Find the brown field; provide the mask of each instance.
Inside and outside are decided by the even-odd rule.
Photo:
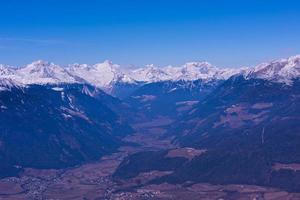
[[[277,171],[282,169],[286,170],[299,171],[300,169],[300,164],[296,163],[285,164],[281,163],[276,163],[273,167],[273,169],[277,170]]]
[[[178,148],[169,150],[168,155],[167,153],[166,157],[182,157],[186,158],[190,160],[197,156],[199,156],[207,151],[205,150],[200,150],[192,148],[187,148],[187,147],[185,148]]]

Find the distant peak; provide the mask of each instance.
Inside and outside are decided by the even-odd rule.
[[[86,64],[72,63],[74,64],[70,64],[66,66],[69,68],[73,68],[73,67],[77,68],[84,67],[84,68],[89,66]]]
[[[113,65],[113,62],[110,60],[104,60],[103,64],[104,62],[104,64]]]
[[[147,68],[152,69],[157,67],[153,64],[147,64],[146,63],[145,68]]]
[[[291,62],[298,62],[299,64],[300,60],[300,54],[298,55],[292,56],[288,58],[288,61]]]
[[[212,64],[208,63],[210,62],[204,61],[202,62],[188,62],[184,65],[189,66],[193,66],[197,67],[206,66],[212,66]]]
[[[104,62],[100,63],[96,63],[94,66],[98,68],[106,68],[115,69],[121,67],[117,64],[114,64],[113,62],[109,60],[105,60]]]
[[[51,65],[51,63],[47,61],[41,60],[37,60],[33,62],[29,65],[43,65],[44,66]]]

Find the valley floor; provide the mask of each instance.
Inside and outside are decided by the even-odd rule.
[[[180,156],[189,158],[199,154],[202,151],[192,149],[178,148],[170,143],[170,139],[162,139],[161,137],[165,130],[163,126],[171,122],[169,119],[158,119],[160,120],[139,124],[135,124],[136,134],[126,137],[125,141],[137,143],[139,145],[126,146],[122,146],[117,153],[104,157],[99,161],[64,170],[49,170],[27,169],[18,177],[7,178],[0,180],[0,200],[42,199],[114,199],[127,200],[136,199],[140,200],[149,199],[159,199],[163,200],[176,199],[187,199],[192,200],[201,199],[218,200],[225,199],[258,200],[262,199],[269,200],[279,200],[300,199],[300,194],[294,193],[289,193],[278,189],[249,185],[213,185],[205,183],[196,184],[188,183],[175,185],[165,183],[157,185],[146,183],[155,178],[171,173],[167,171],[155,171],[139,174],[137,177],[122,181],[113,179],[112,175],[120,163],[127,155],[146,150],[155,150],[170,149],[168,156]]]

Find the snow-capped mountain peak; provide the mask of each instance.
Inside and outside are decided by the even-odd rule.
[[[77,64],[71,65],[67,68],[69,72],[81,78],[87,82],[95,86],[99,87],[103,89],[110,89],[112,84],[118,80],[121,78],[119,77],[124,77],[120,70],[120,66],[116,64],[114,64],[110,61],[107,60],[103,62],[95,64],[90,66],[91,65],[81,64],[83,65]]]
[[[202,79],[204,80],[213,79],[218,69],[209,63],[207,62],[188,62],[182,66],[181,73],[181,74],[179,77],[179,79],[188,80],[193,80]]]
[[[250,68],[247,73],[244,74],[248,78],[257,78],[269,80],[269,81],[280,82],[288,84],[292,84],[293,80],[300,77],[300,55],[296,55],[298,56],[293,56],[286,59],[281,59],[272,61],[268,63],[263,63],[253,68]]]
[[[183,67],[189,69],[189,68],[192,69],[197,69],[204,73],[210,71],[211,69],[215,69],[215,67],[211,64],[209,62],[203,61],[205,62],[187,62],[186,65],[185,63]]]
[[[19,72],[22,72],[31,74],[38,73],[42,76],[52,76],[53,71],[57,71],[60,70],[60,67],[55,65],[52,63],[46,61],[40,60],[36,61],[35,61],[30,64],[29,64],[23,68],[20,69]]]
[[[156,67],[156,66],[152,64],[150,65],[146,65],[146,66],[142,68],[136,69],[129,73],[129,76],[138,81],[147,82],[157,82],[171,79],[171,76],[161,68]]]
[[[99,69],[97,70],[113,71],[115,72],[120,66],[121,65],[114,64],[112,61],[108,60],[103,61],[105,62],[95,64],[94,66],[93,64],[93,67]]]
[[[78,78],[70,73],[68,71],[61,67],[52,63],[46,61],[38,60],[24,67],[17,70],[16,72],[18,76],[17,77],[18,81],[24,84],[50,84],[69,83],[74,83],[79,82]]]
[[[242,74],[247,70],[249,69],[247,67],[243,67],[241,68],[223,68],[217,71],[215,77],[217,79],[222,80],[226,80],[233,76],[238,74]]]

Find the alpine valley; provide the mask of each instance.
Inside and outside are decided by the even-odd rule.
[[[231,68],[219,68],[207,62],[192,62],[176,67],[171,66],[161,67],[150,65],[133,69],[127,69],[108,61],[92,65],[82,64],[74,64],[63,66],[39,60],[22,67],[0,65],[0,199],[176,199],[246,199],[300,199],[300,55],[264,63],[253,67]]]

